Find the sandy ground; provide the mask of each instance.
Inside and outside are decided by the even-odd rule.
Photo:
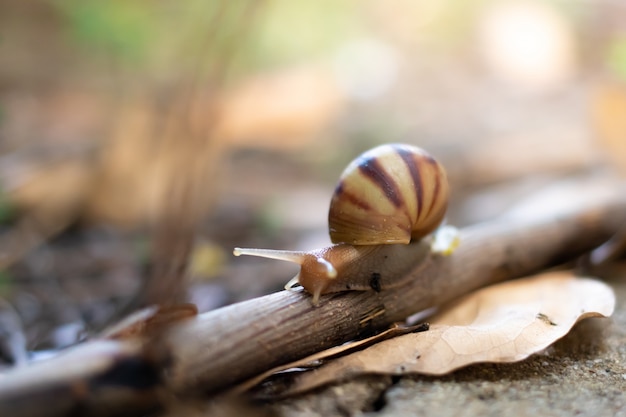
[[[471,366],[444,377],[437,378],[420,376],[393,378],[385,376],[372,376],[327,387],[304,396],[271,405],[272,412],[284,416],[509,416],[626,416],[626,280],[622,273],[622,278],[609,280],[617,295],[616,311],[610,319],[587,319],[581,322],[565,337],[544,352],[515,364],[484,364]]]

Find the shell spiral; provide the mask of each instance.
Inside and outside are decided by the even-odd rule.
[[[435,230],[444,218],[448,203],[449,187],[445,170],[430,154],[418,147],[402,144],[388,144],[371,149],[352,161],[342,174],[331,200],[329,212],[329,230],[332,243],[347,243],[355,245],[364,245],[408,243],[412,240],[418,240]]]

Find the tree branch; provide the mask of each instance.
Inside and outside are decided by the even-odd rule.
[[[442,304],[478,288],[495,282],[527,275],[572,259],[606,241],[626,220],[626,191],[612,187],[612,192],[596,195],[584,193],[565,210],[554,209],[549,204],[538,218],[505,218],[462,229],[461,244],[452,256],[431,258],[423,269],[418,266],[410,273],[414,278],[399,287],[377,293],[373,291],[336,293],[321,297],[319,307],[314,307],[308,294],[283,291],[216,310],[202,315],[196,320],[171,330],[168,338],[174,358],[169,374],[171,386],[178,391],[200,388],[207,391],[218,390],[260,373],[265,370],[382,329],[419,311]]]
[[[80,410],[83,415],[89,415],[89,405],[112,403],[107,407],[98,406],[96,412],[106,415],[106,408],[118,410],[124,406],[144,408],[158,404],[164,388],[181,394],[196,391],[214,392],[222,390],[273,367],[382,329],[419,311],[447,302],[472,290],[495,282],[527,275],[571,260],[592,249],[608,239],[626,222],[626,193],[624,189],[612,187],[612,193],[596,197],[582,192],[580,204],[572,202],[567,210],[559,210],[548,204],[538,217],[528,218],[505,217],[463,229],[461,245],[452,256],[431,258],[423,268],[416,267],[411,273],[413,279],[399,287],[377,293],[373,291],[337,293],[323,296],[318,307],[314,307],[308,294],[284,291],[218,309],[177,325],[165,331],[162,344],[147,343],[140,350],[134,341],[107,341],[107,360],[102,359],[102,341],[88,342],[53,359],[0,374],[0,415],[32,415],[36,404],[43,404],[40,410],[47,415],[63,415],[69,410]],[[68,363],[72,364],[72,372],[68,372]]]

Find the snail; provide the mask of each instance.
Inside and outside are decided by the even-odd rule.
[[[329,232],[333,246],[309,251],[293,251],[234,248],[235,256],[250,255],[294,262],[301,266],[300,272],[286,284],[285,289],[292,289],[297,283],[313,296],[312,303],[318,305],[320,295],[349,290],[373,290],[377,291],[399,285],[409,270],[423,263],[434,252],[449,254],[459,244],[455,229],[449,226],[442,226],[448,204],[449,188],[445,168],[423,149],[405,144],[385,144],[367,151],[351,162],[342,174],[331,199],[329,211]],[[434,233],[434,238],[424,239]]]

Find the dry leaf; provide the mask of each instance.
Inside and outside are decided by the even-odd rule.
[[[612,314],[615,302],[614,293],[608,285],[594,279],[574,277],[571,273],[556,272],[499,284],[474,292],[446,308],[430,320],[430,331],[409,334],[386,340],[368,348],[328,363],[317,370],[301,374],[282,395],[289,395],[305,391],[324,384],[366,373],[390,374],[397,375],[413,373],[441,375],[470,364],[482,362],[516,362],[544,349],[566,334],[578,320],[589,317],[606,317]]]
[[[375,343],[405,334],[410,333],[427,331],[429,328],[429,324],[423,323],[411,326],[406,326],[395,324],[387,330],[367,338],[347,343],[318,352],[299,360],[273,368],[239,385],[232,390],[231,394],[238,395],[250,389],[277,372],[283,371],[287,369],[311,367],[312,365],[321,361],[342,356],[357,350],[363,349]]]

